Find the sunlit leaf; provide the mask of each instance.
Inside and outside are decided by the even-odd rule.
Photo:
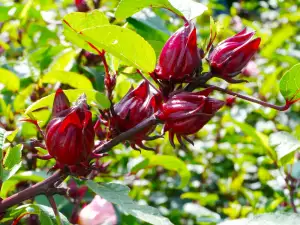
[[[3,161],[4,167],[8,169],[8,170],[12,169],[15,165],[21,162],[22,158],[22,154],[23,146],[22,144],[19,144],[11,148],[8,148],[7,152],[6,150],[6,154]]]
[[[49,83],[54,84],[58,82],[69,85],[70,86],[74,88],[87,89],[93,89],[93,86],[90,80],[86,77],[80,74],[74,72],[58,71],[51,71],[43,76],[42,78],[42,82],[45,83]]]
[[[107,18],[103,13],[98,10],[94,10],[92,11],[87,13],[77,12],[70,13],[66,15],[63,19],[64,29],[64,34],[68,40],[79,47],[84,49],[90,52],[97,54],[97,51],[89,46],[87,42],[82,39],[82,37],[79,33],[81,30],[97,26],[106,25],[110,24]]]
[[[77,52],[72,49],[67,49],[63,51],[55,57],[49,67],[49,71],[58,71],[56,70],[68,71],[72,68],[74,61],[75,63],[75,58],[77,54]]]
[[[156,7],[169,9],[180,16],[184,16],[187,20],[190,20],[200,15],[205,11],[208,10],[206,6],[198,2],[191,0],[184,0],[186,1],[178,0],[146,0],[142,1],[138,0],[121,0],[119,4],[115,13],[116,18],[124,19],[131,16],[132,15],[137,12],[146,7]]]
[[[20,80],[17,75],[16,75],[10,71],[2,68],[0,68],[0,83],[2,83],[5,87],[7,89],[13,91],[18,91],[20,86]]]
[[[147,42],[140,36],[131,30],[126,28],[113,25],[105,25],[103,26],[95,27],[82,30],[81,32],[85,40],[92,44],[99,50],[103,49],[117,57],[129,65],[131,65],[146,72],[151,72],[154,70],[156,62],[156,57],[155,52],[149,43]]]
[[[300,142],[294,137],[288,133],[286,132],[279,132],[271,134],[269,139],[270,145],[274,147],[277,153],[278,157],[278,159],[284,162],[288,161],[294,154],[295,151],[300,148]]]

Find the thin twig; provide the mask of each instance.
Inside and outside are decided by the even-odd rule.
[[[54,212],[56,219],[58,225],[62,225],[62,222],[60,217],[59,212],[57,208],[57,206],[53,197],[53,195],[47,195],[48,200]]]
[[[249,96],[243,95],[229,90],[225,89],[212,85],[203,85],[203,87],[210,88],[214,88],[212,89],[217,90],[224,93],[240,98],[251,102],[259,104],[266,107],[272,108],[279,111],[283,111],[287,110],[290,106],[289,104],[286,104],[282,106],[274,105],[273,104],[262,101]]]

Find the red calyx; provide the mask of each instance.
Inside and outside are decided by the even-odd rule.
[[[78,100],[74,106],[66,109],[67,104],[61,104],[63,99],[67,99],[67,98],[62,90],[58,90],[55,96],[54,105],[54,117],[48,124],[46,128],[46,134],[45,138],[48,151],[51,156],[56,159],[59,164],[68,165],[75,165],[89,161],[94,145],[94,140],[95,134],[92,122],[92,115],[88,108],[86,101],[86,98],[83,94]]]
[[[245,28],[244,30],[234,36],[230,37],[218,44],[210,54],[208,58],[211,70],[212,73],[218,75],[224,79],[230,81],[232,77],[238,75],[241,71],[247,64],[259,48],[260,43],[261,39],[259,38],[252,39],[254,32],[247,32]]]
[[[87,4],[86,0],[75,0],[75,4],[77,8],[78,11],[81,12],[88,12],[90,9],[88,5]]]
[[[110,123],[109,122],[110,129],[112,133],[117,134],[124,132],[134,127],[141,122],[149,117],[156,112],[157,108],[157,99],[155,95],[151,93],[149,84],[147,81],[143,81],[137,88],[133,89],[131,88],[127,94],[123,98],[120,102],[115,105],[112,115],[109,119]],[[136,149],[136,145],[144,148],[142,141],[155,129],[155,125],[147,128],[135,136],[131,141],[132,147]]]
[[[191,23],[186,23],[185,25],[173,34],[165,44],[159,57],[158,63],[154,73],[152,73],[152,77],[163,81],[167,81],[172,83],[189,82],[190,79],[194,74],[197,69],[201,67],[201,59],[197,45],[197,41],[196,30],[195,26]]]
[[[206,89],[206,90],[195,93],[186,92],[182,92],[175,94],[165,103],[161,107],[156,116],[165,123],[164,127],[163,132],[169,132],[169,138],[172,145],[174,148],[174,144],[173,140],[175,135],[180,143],[183,145],[182,138],[189,140],[186,136],[187,135],[193,134],[199,131],[214,115],[224,104],[224,102],[219,100],[207,97],[211,91],[210,89]]]

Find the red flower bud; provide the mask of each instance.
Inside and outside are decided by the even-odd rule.
[[[233,77],[240,73],[241,71],[246,65],[257,51],[259,47],[261,39],[260,38],[252,39],[254,32],[247,32],[245,28],[244,30],[232,37],[228,38],[217,45],[214,49],[209,55],[208,59],[210,64],[211,72],[220,76],[225,79]]]
[[[214,115],[224,104],[224,102],[219,100],[207,97],[211,91],[210,89],[206,89],[206,90],[195,93],[185,92],[178,93],[171,96],[167,102],[163,104],[160,110],[156,116],[165,123],[163,131],[165,132],[169,131],[170,144],[171,143],[173,147],[174,145],[173,139],[175,134],[179,142],[183,145],[181,137],[185,138],[187,141],[186,135],[194,134],[200,130]]]
[[[141,122],[152,115],[156,111],[157,107],[157,103],[156,96],[150,92],[150,87],[148,81],[144,81],[135,89],[131,88],[127,94],[123,98],[119,103],[114,106],[114,115],[112,116],[110,126],[119,133],[124,132],[134,127]],[[134,144],[142,145],[141,141],[149,134],[153,131],[155,127],[151,126],[151,127],[147,128],[135,136],[132,142],[134,148]]]
[[[66,110],[67,104],[62,104],[67,98],[62,90],[58,90],[56,93],[54,103],[54,117],[48,124],[46,128],[46,145],[50,155],[57,160],[58,164],[75,165],[84,162],[88,160],[94,147],[94,138],[95,134],[92,122],[92,115],[88,108],[86,101],[86,97],[83,95],[79,98],[74,106]]]
[[[59,116],[62,112],[66,112],[65,110],[70,108],[70,103],[67,97],[64,93],[62,89],[58,89],[55,94],[55,98],[52,110],[52,116],[54,117]]]
[[[78,11],[81,12],[88,12],[90,10],[88,5],[87,4],[86,0],[75,0],[75,4],[77,8]]]
[[[231,96],[227,96],[229,97],[226,97],[226,101],[224,102],[226,102],[226,106],[231,107],[235,104],[236,100],[236,97]]]
[[[198,48],[197,47],[197,42],[196,29],[192,23],[187,23],[171,36],[164,46],[161,53],[159,57],[158,63],[155,71],[152,75],[155,79],[159,79],[165,81],[171,81],[174,83],[183,82],[187,82],[188,80],[201,65],[201,60]]]

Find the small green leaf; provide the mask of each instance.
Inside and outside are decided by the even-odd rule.
[[[297,162],[292,165],[292,169],[291,176],[296,179],[300,179],[300,161]]]
[[[149,159],[145,159],[143,160],[132,167],[130,171],[132,172],[130,173],[135,173],[142,169],[146,168],[149,164]]]
[[[146,72],[151,72],[154,70],[156,63],[156,56],[155,52],[149,43],[140,36],[133,31],[126,28],[113,25],[106,25],[85,29],[81,31],[83,38],[88,42],[95,46],[99,50],[103,49],[117,57],[129,65],[131,65]]]
[[[186,186],[189,182],[191,176],[190,172],[187,168],[186,164],[180,159],[176,157],[172,156],[162,155],[155,155],[150,158],[149,166],[161,166],[166,169],[175,171],[179,174],[181,178],[181,182],[178,188],[182,188]]]
[[[152,207],[145,205],[138,205],[128,196],[130,189],[126,186],[120,184],[114,183],[104,183],[98,184],[88,179],[87,185],[92,191],[99,195],[103,198],[112,203],[118,205],[125,214],[129,214],[144,221],[154,225],[171,225],[172,223],[166,218],[161,215],[158,210]]]
[[[115,17],[119,19],[124,19],[131,16],[137,12],[138,12],[144,8],[149,7],[154,7],[165,8],[173,10],[176,14],[181,15],[181,13],[172,6],[168,0],[142,0],[144,1],[136,0],[122,0],[120,1],[115,13]]]
[[[19,77],[10,71],[2,68],[0,68],[0,75],[1,73],[0,79],[0,83],[2,83],[5,87],[7,89],[11,91],[18,91],[20,86],[20,81]]]
[[[281,79],[279,84],[281,93],[287,101],[291,103],[300,99],[300,63],[299,63],[295,65],[292,68],[286,72]]]
[[[31,94],[33,90],[34,86],[35,85],[27,85],[29,86],[19,92],[16,96],[14,101],[13,104],[15,111],[20,111],[25,109],[26,100]]]
[[[278,157],[279,160],[283,163],[287,162],[293,156],[295,151],[300,148],[300,142],[294,137],[288,133],[286,132],[278,132],[270,135],[269,141],[270,145],[271,146],[275,147]]]
[[[20,163],[14,165],[10,170],[5,170],[4,168],[2,179],[3,183],[4,182],[8,180],[14,175],[15,175],[18,170],[19,170],[22,165],[22,162],[18,162]]]
[[[69,85],[70,86],[75,88],[86,89],[93,89],[93,86],[90,80],[86,77],[80,74],[74,72],[58,71],[51,71],[43,76],[42,81],[44,83],[49,83],[54,84],[58,82]]]
[[[110,24],[107,18],[103,13],[98,10],[93,10],[93,11],[86,13],[79,12],[75,12],[68,14],[63,18],[64,30],[64,34],[69,41],[74,44],[86,50],[95,54],[98,54],[96,50],[90,47],[87,42],[83,40],[82,36],[79,33],[81,30],[97,26],[106,25]]]
[[[9,170],[11,170],[15,165],[20,163],[22,159],[22,154],[23,146],[22,144],[18,144],[12,148],[8,148],[7,152],[6,153],[5,157],[3,161],[4,167],[8,169]]]
[[[77,89],[71,90],[64,90],[65,93],[70,101],[71,102],[72,102],[76,101],[79,96],[84,93],[86,94],[88,103],[89,104],[93,102],[98,104],[97,105],[102,109],[109,108],[110,104],[110,103],[106,96],[102,93],[98,92],[94,90]],[[39,119],[35,113],[33,112],[42,108],[52,108],[53,103],[55,94],[54,93],[52,94],[47,96],[43,98],[42,98],[31,105],[26,109],[25,114],[33,113],[36,118]]]
[[[36,204],[27,204],[18,207],[13,211],[11,212],[11,216],[18,217],[16,216],[20,215],[25,212],[29,212],[38,215],[41,223],[43,225],[57,225],[56,218],[52,208],[44,205]],[[61,213],[59,213],[59,215],[61,219],[62,225],[70,225],[70,223],[66,217]]]
[[[115,13],[116,18],[123,19],[124,19],[131,16],[135,13],[146,7],[156,7],[169,9],[175,13],[180,16],[184,16],[187,20],[190,20],[200,15],[205,11],[207,10],[207,7],[201,3],[190,0],[184,0],[186,1],[178,0],[142,0],[144,1],[136,0],[121,0],[119,4]]]
[[[72,67],[75,60],[74,60],[77,54],[77,52],[70,48],[68,49],[66,49],[56,56],[53,60],[49,67],[49,71],[56,71],[60,70],[65,71],[69,71]]]

